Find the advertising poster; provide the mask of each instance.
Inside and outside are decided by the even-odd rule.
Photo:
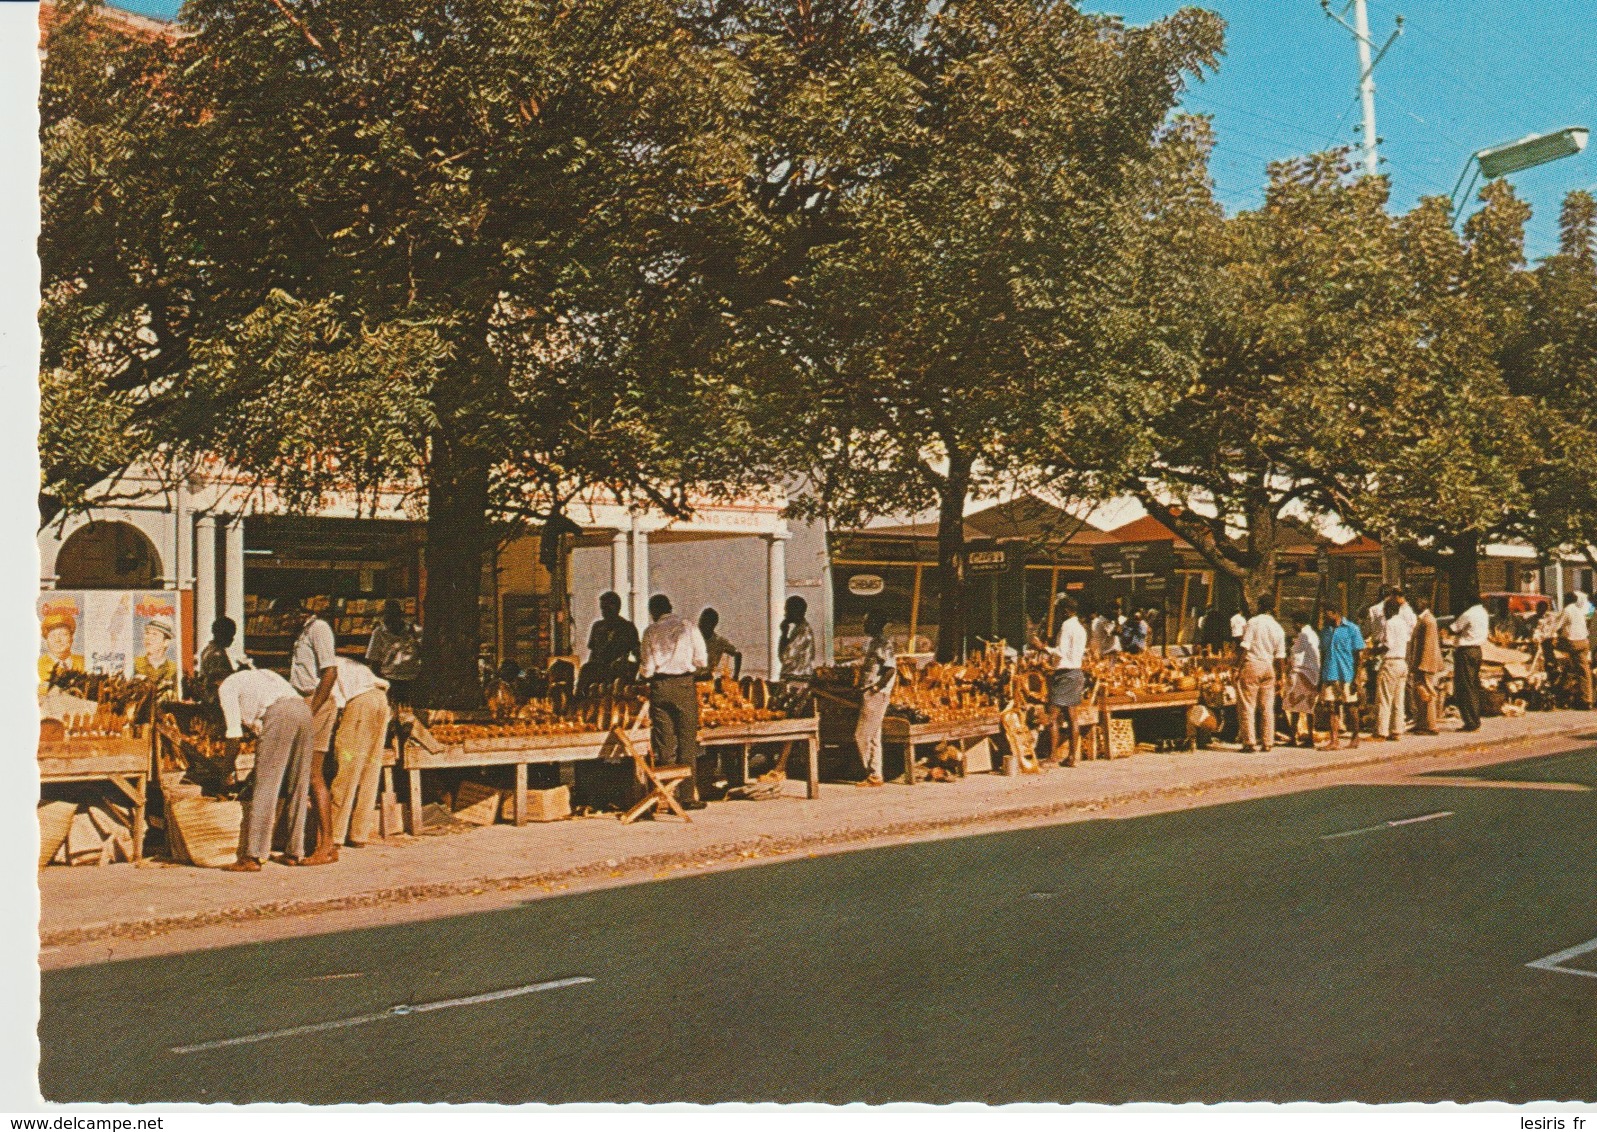
[[[40,595],[37,604],[41,638],[38,671],[41,687],[47,685],[57,668],[80,671],[85,670],[85,631],[81,595],[72,593],[48,592]]]
[[[131,629],[136,652],[132,666],[134,676],[152,679],[167,689],[175,687],[178,668],[175,642],[177,618],[175,595],[167,591],[135,593]]]
[[[88,672],[131,676],[133,671],[134,643],[131,624],[134,595],[125,591],[85,591],[77,595],[84,611]]]

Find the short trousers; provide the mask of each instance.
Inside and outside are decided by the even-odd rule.
[[[1323,684],[1321,691],[1321,701],[1330,704],[1359,704],[1359,695],[1356,681],[1331,681]]]
[[[1050,675],[1048,693],[1048,704],[1053,707],[1072,708],[1082,703],[1084,688],[1084,671],[1079,669],[1056,669]]]

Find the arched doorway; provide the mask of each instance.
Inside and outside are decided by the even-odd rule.
[[[126,522],[94,521],[78,529],[62,545],[56,559],[56,588],[65,590],[110,589],[151,589],[159,586],[162,574],[160,558],[151,540],[136,527]]]

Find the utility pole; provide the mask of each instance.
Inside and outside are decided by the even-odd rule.
[[[1382,46],[1376,50],[1370,31],[1366,0],[1347,0],[1340,13],[1333,10],[1331,0],[1320,0],[1323,12],[1353,35],[1357,46],[1360,68],[1359,90],[1363,114],[1361,146],[1366,174],[1374,176],[1379,172],[1379,145],[1381,140],[1377,132],[1374,73],[1390,47],[1402,33],[1404,20],[1401,15],[1395,16],[1395,28]],[[1353,13],[1352,23],[1346,17],[1350,9]]]

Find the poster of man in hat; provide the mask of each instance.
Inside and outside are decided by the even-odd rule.
[[[134,659],[134,677],[150,679],[165,688],[175,687],[177,667],[173,652],[176,619],[174,605],[169,598],[152,595],[143,595],[135,606],[135,628],[141,651]]]
[[[57,671],[84,671],[81,623],[81,610],[76,596],[52,593],[41,596],[38,602],[41,638],[41,651],[38,662],[38,670],[41,687],[47,687]]]

